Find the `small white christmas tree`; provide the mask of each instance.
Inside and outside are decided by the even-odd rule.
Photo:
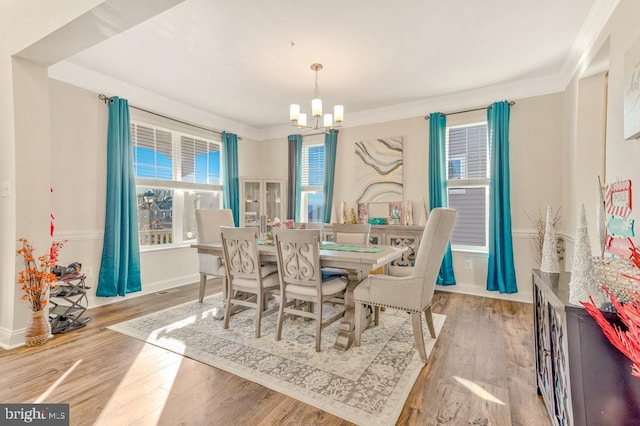
[[[334,207],[332,210],[330,218],[330,223],[337,223],[338,218],[337,220],[338,203],[335,203]]]
[[[598,287],[595,277],[595,272],[593,259],[587,227],[586,215],[584,205],[582,205],[579,214],[576,234],[575,239],[575,245],[572,266],[572,273],[569,285],[569,302],[579,306],[581,301],[588,301],[590,296],[594,299],[595,303],[599,306],[604,300],[603,296]]]
[[[423,226],[426,225],[427,220],[428,216],[428,209],[427,211],[425,200],[424,202],[424,198],[422,201],[422,205],[420,210],[419,225]]]
[[[548,206],[546,216],[544,237],[542,253],[541,270],[542,272],[551,273],[559,273],[560,269],[558,259],[556,241],[556,237],[553,225],[552,211],[550,206]]]

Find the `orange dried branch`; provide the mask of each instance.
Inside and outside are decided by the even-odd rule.
[[[24,265],[24,269],[18,272],[18,282],[23,292],[21,298],[30,303],[32,311],[39,311],[47,304],[48,294],[48,290],[57,283],[55,275],[51,273],[51,267],[55,266],[56,261],[60,250],[66,241],[56,241],[52,242],[47,253],[37,257],[37,263],[33,253],[35,251],[26,238],[20,238],[21,247],[16,251],[17,255],[22,255]]]

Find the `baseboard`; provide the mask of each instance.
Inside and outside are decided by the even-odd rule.
[[[457,283],[456,285],[448,286],[436,286],[436,290],[454,293],[466,294],[476,296],[507,300],[515,301],[517,302],[532,303],[533,295],[530,290],[525,291],[519,290],[519,293],[508,294],[504,294],[494,291],[488,291],[485,289],[473,284]]]
[[[133,298],[166,290],[176,287],[198,282],[200,278],[199,274],[192,274],[184,276],[156,282],[149,284],[142,284],[142,291],[133,293],[127,294],[126,298]],[[113,297],[98,297],[94,294],[89,296],[88,305],[89,309],[95,307],[102,306],[118,302],[124,300],[124,298],[119,296]]]
[[[24,346],[25,342],[26,327],[16,330],[11,331],[5,328],[0,327],[0,348],[7,350],[9,350]]]
[[[193,283],[199,281],[199,274],[192,274],[181,277],[157,282],[150,284],[143,284],[143,291],[132,293],[126,296],[128,299],[150,294]],[[24,346],[25,342],[25,338],[26,328],[17,329],[12,331],[4,328],[0,328],[0,349],[9,350]],[[124,297],[96,297],[94,293],[93,295],[88,295],[88,309],[95,307],[102,306],[118,302],[123,301]]]

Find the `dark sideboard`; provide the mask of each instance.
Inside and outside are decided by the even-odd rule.
[[[569,289],[570,273],[550,274],[533,269],[533,280],[536,374],[538,393],[542,397],[554,425],[640,425],[640,379],[631,375],[631,362],[609,342],[598,325],[582,306],[569,304]],[[604,313],[609,321],[620,324],[616,314]]]

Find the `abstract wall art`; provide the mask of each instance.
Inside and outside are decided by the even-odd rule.
[[[357,142],[355,146],[356,164],[356,175],[357,203],[378,202],[402,202],[403,198],[403,137],[389,137]]]

